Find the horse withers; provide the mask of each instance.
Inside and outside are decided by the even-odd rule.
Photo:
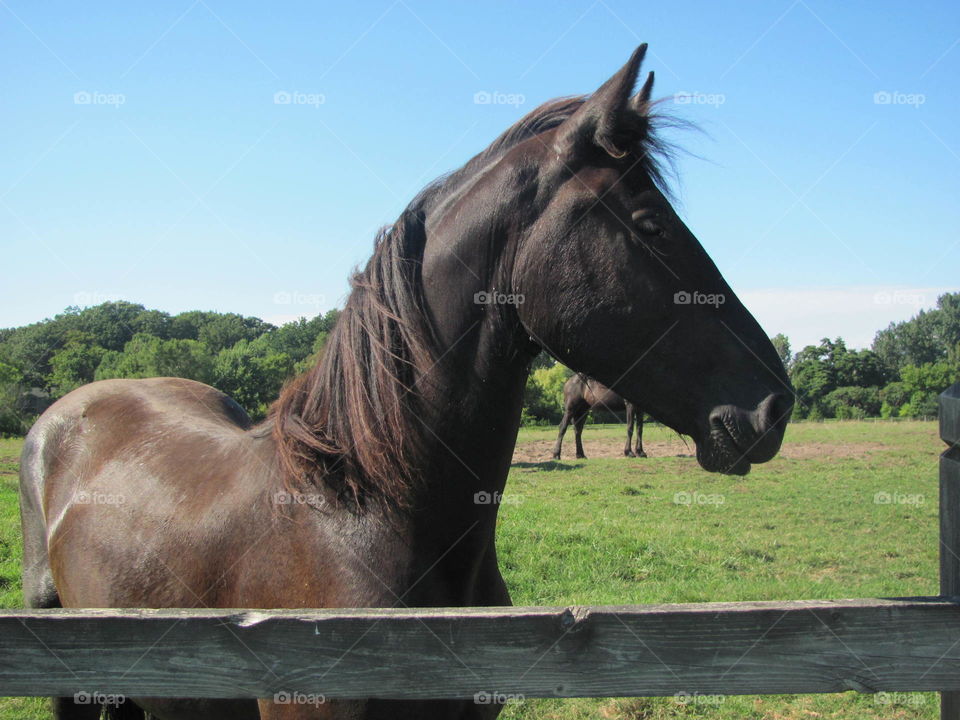
[[[623,453],[627,457],[647,458],[642,441],[644,418],[643,412],[634,404],[604,385],[580,373],[576,373],[565,381],[563,389],[563,413],[553,454],[553,460],[560,460],[563,439],[569,424],[573,423],[575,431],[576,457],[580,459],[586,459],[582,443],[582,434],[588,415],[593,411],[604,411],[615,413],[626,411],[626,442]],[[636,429],[636,444],[631,443],[635,425]]]
[[[543,347],[570,368],[609,385],[697,444],[697,460],[706,470],[742,475],[776,455],[792,408],[790,384],[774,347],[671,206],[663,189],[651,76],[634,94],[645,45],[591,96],[556,100],[534,109],[459,170],[428,186],[377,239],[369,263],[352,278],[352,292],[317,364],[287,385],[265,421],[253,426],[237,404],[213,388],[184,379],[109,380],[80,387],[54,404],[33,426],[24,445],[21,473],[24,593],[29,607],[259,608],[491,606],[511,603],[495,551],[498,504],[477,498],[500,497],[510,469],[530,362]],[[271,699],[235,701],[133,698],[160,720],[277,718],[465,720],[496,717],[500,707],[466,700],[389,700],[337,699],[318,679],[338,662],[319,663],[292,682],[264,672],[272,691],[325,693],[329,701],[318,705],[280,704]],[[95,717],[96,708],[66,699],[56,704],[57,720]],[[451,661],[472,667],[480,693],[488,668],[448,647]],[[677,302],[691,292],[725,298],[723,303]]]

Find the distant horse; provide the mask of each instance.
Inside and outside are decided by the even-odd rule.
[[[648,457],[642,446],[643,422],[643,412],[633,403],[625,399],[606,386],[577,372],[568,379],[563,387],[563,406],[564,410],[553,455],[554,460],[560,460],[563,437],[572,420],[575,429],[576,457],[582,460],[585,456],[582,444],[582,433],[587,417],[592,410],[605,410],[611,412],[626,411],[627,436],[623,454],[628,457]],[[636,445],[634,450],[632,446],[633,425],[636,425]]]
[[[286,387],[265,422],[254,426],[236,402],[209,386],[183,379],[106,380],[81,387],[58,401],[34,424],[23,449],[20,499],[24,535],[23,584],[28,607],[142,607],[289,608],[491,606],[511,603],[498,567],[495,537],[498,505],[475,501],[478,494],[500,497],[510,468],[529,365],[543,347],[568,366],[615,387],[673,429],[695,438],[699,463],[707,470],[741,475],[777,454],[791,408],[791,389],[777,352],[662,193],[650,79],[632,95],[644,47],[590,97],[555,100],[533,110],[459,170],[428,186],[377,239],[371,259],[352,279],[352,292],[317,364]],[[133,699],[158,718],[447,720],[495,718],[500,707],[466,700],[334,700],[318,705],[278,704],[271,700]],[[64,698],[55,703],[57,718],[95,718],[100,709]],[[725,296],[723,304],[675,303],[675,295],[693,290]],[[322,692],[321,681],[289,688],[275,675],[276,691]],[[483,687],[484,667],[476,667],[477,691],[497,690]]]

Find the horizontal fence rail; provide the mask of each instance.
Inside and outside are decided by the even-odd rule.
[[[107,693],[137,697],[271,697],[285,693],[315,694],[328,698],[423,698],[641,696],[901,691],[960,691],[960,605],[955,598],[910,598],[566,608],[489,608],[326,610],[74,610],[0,611],[0,695],[60,695]]]

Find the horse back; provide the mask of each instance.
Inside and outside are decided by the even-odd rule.
[[[625,403],[624,398],[612,390],[596,381],[592,381],[588,388],[587,394],[591,407],[597,409],[606,409],[612,411],[622,411],[625,407]]]
[[[179,445],[185,433],[203,435],[205,440],[235,441],[251,424],[249,417],[235,401],[211,387],[198,382],[179,378],[152,378],[139,380],[121,379],[106,380],[85,385],[61,398],[38,419],[26,437],[22,460],[21,487],[44,498],[47,483],[56,478],[78,483],[103,464],[124,456],[129,457],[164,443]]]

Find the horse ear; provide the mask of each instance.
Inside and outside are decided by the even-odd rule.
[[[626,64],[587,99],[584,103],[558,130],[557,149],[563,157],[575,154],[589,142],[601,147],[613,157],[622,157],[627,154],[617,146],[616,139],[623,134],[624,116],[629,109],[630,96],[636,81],[640,66],[647,49],[646,42],[636,49]]]
[[[631,109],[641,114],[645,114],[646,110],[651,98],[654,81],[654,72],[650,71],[640,91],[631,99],[630,104]]]

